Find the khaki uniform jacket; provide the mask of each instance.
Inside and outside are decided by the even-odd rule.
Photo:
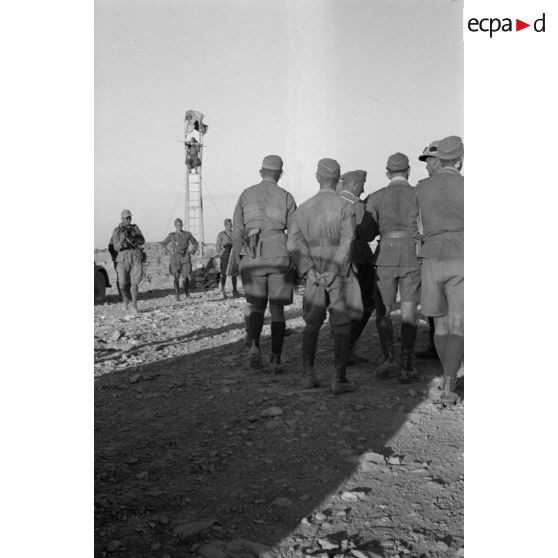
[[[288,247],[289,253],[300,275],[303,276],[313,266],[318,273],[330,272],[334,275],[347,276],[349,272],[351,244],[356,237],[356,216],[352,204],[343,199],[334,191],[324,189],[302,204],[295,212],[288,234]]]
[[[367,200],[366,207],[379,226],[380,241],[375,253],[375,266],[419,266],[416,247],[416,238],[410,234],[405,238],[395,238],[383,237],[386,233],[395,232],[407,232],[409,227],[409,214],[415,203],[415,190],[405,179],[394,179],[385,187],[372,193]]]
[[[222,250],[226,247],[232,247],[233,241],[233,234],[231,230],[230,234],[227,230],[223,230],[218,234],[216,244],[216,248],[217,254],[221,254]]]
[[[160,244],[164,246],[169,246],[172,256],[172,260],[178,260],[182,263],[191,263],[191,253],[195,253],[197,251],[199,244],[193,235],[188,231],[183,230],[179,232],[176,231],[169,233],[165,239]],[[188,249],[191,244],[192,246],[192,250]]]
[[[259,239],[256,248],[256,257],[251,265],[263,260],[261,265],[286,267],[290,265],[287,249],[287,240],[285,232],[291,222],[296,209],[296,204],[291,194],[282,188],[275,181],[265,178],[260,183],[244,190],[240,196],[233,215],[233,245],[237,254],[246,259],[252,259],[243,241],[243,229],[260,229]]]
[[[419,254],[421,258],[425,258],[437,260],[462,260],[464,256],[464,177],[455,168],[447,167],[439,170],[435,175],[419,182],[416,188],[416,194],[409,218],[409,232],[418,238],[418,220],[422,221],[422,243]]]
[[[131,224],[127,226],[119,225],[112,231],[111,244],[118,253],[116,257],[116,262],[139,263],[141,264],[142,260],[142,252],[140,248],[146,242],[139,228],[136,224]],[[126,239],[128,237],[135,246],[135,249]]]

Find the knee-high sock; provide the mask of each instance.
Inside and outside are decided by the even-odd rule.
[[[279,355],[281,354],[285,333],[286,327],[286,323],[283,321],[276,321],[278,322],[271,321],[271,350],[272,354]]]
[[[436,333],[435,332],[434,336],[434,344],[436,348],[437,353],[444,369],[445,369],[444,362],[445,362],[446,348],[448,340],[448,334],[441,335]]]
[[[224,274],[222,274],[220,280],[221,285],[221,289],[224,289],[226,282],[226,275]]]
[[[259,348],[261,332],[263,327],[264,318],[264,314],[255,310],[250,313],[249,319],[249,328],[251,341],[255,342],[255,346]]]
[[[183,287],[186,295],[189,295],[189,278],[184,278],[183,283]]]
[[[450,377],[454,381],[463,360],[464,352],[464,337],[460,335],[452,334],[447,335],[447,341],[445,351],[445,356],[443,361],[444,375]]]
[[[237,278],[236,276],[232,276],[231,279],[233,290],[233,292],[236,292],[237,290]]]
[[[402,321],[401,328],[401,347],[403,358],[401,363],[406,369],[411,369],[413,365],[414,349],[416,339],[417,331],[416,325]]]
[[[384,315],[384,316],[376,318],[376,325],[380,341],[382,352],[385,359],[389,358],[393,356],[393,328],[391,320],[388,315]]]
[[[303,364],[307,363],[310,366],[314,366],[316,352],[319,333],[319,330],[312,329],[307,327],[303,329],[302,343],[303,357]]]

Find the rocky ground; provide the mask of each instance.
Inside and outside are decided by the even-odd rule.
[[[243,299],[222,299],[215,290],[194,295],[193,299],[176,302],[170,290],[140,294],[140,314],[126,317],[114,297],[95,309],[95,556],[241,558],[296,556],[371,558],[376,557],[463,557],[463,405],[443,410],[426,399],[428,382],[441,371],[437,362],[418,361],[421,380],[411,385],[375,378],[371,368],[380,355],[373,321],[366,327],[359,351],[372,362],[350,369],[350,379],[358,382],[358,391],[335,398],[327,392],[327,382],[332,363],[329,327],[324,325],[318,350],[319,372],[324,387],[316,390],[300,390],[301,296],[287,309],[290,334],[284,342],[284,374],[275,376],[266,371],[255,373],[247,369],[242,315]],[[264,355],[269,352],[269,323],[265,324],[262,343]],[[426,342],[426,325],[421,321],[418,344]]]

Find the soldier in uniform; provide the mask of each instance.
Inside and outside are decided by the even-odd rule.
[[[224,222],[225,230],[221,231],[218,235],[216,243],[216,249],[220,259],[221,286],[220,289],[223,296],[226,300],[227,296],[225,291],[226,279],[227,275],[230,275],[233,289],[233,296],[237,297],[241,296],[237,289],[237,273],[234,267],[235,256],[231,254],[233,244],[232,225],[232,220],[227,218]],[[234,260],[231,262],[231,258]]]
[[[440,166],[440,160],[436,157],[437,147],[440,141],[436,140],[431,142],[429,146],[425,147],[421,155],[418,157],[419,161],[426,163],[426,167],[429,177],[439,170]],[[415,352],[415,356],[422,359],[434,359],[438,358],[434,342],[434,320],[432,317],[428,317],[429,331],[429,344],[427,348],[423,350]]]
[[[379,230],[376,222],[365,208],[364,202],[359,197],[363,193],[367,175],[366,171],[357,170],[342,174],[338,192],[340,196],[351,204],[355,212],[356,222],[356,237],[351,247],[351,260],[360,288],[362,298],[363,312],[362,319],[351,322],[351,352],[349,360],[349,366],[368,361],[354,352],[356,344],[366,326],[375,306],[374,292],[375,278],[375,272],[373,266],[373,254],[369,244],[377,235]]]
[[[121,223],[113,230],[111,242],[117,253],[116,260],[117,264],[116,269],[123,300],[124,310],[127,311],[131,299],[132,304],[132,312],[137,314],[138,287],[143,275],[143,251],[140,247],[144,245],[145,240],[138,226],[131,223],[132,217],[130,210],[124,209],[121,213]]]
[[[191,261],[191,254],[194,254],[198,248],[198,242],[192,234],[188,231],[183,231],[183,223],[180,218],[176,218],[174,223],[176,228],[176,232],[171,232],[167,236],[160,244],[165,247],[165,253],[168,253],[167,245],[170,245],[171,253],[171,260],[169,266],[169,272],[174,278],[174,288],[177,301],[179,300],[180,284],[180,277],[182,274],[183,282],[183,286],[186,298],[190,298],[190,275],[192,270]]]
[[[269,300],[271,319],[271,367],[274,373],[281,373],[280,361],[286,328],[284,310],[284,306],[293,303],[293,274],[292,263],[288,255],[286,231],[297,207],[292,195],[277,184],[282,174],[283,162],[278,155],[269,155],[264,158],[260,172],[261,182],[244,190],[240,196],[235,209],[233,219],[233,239],[235,252],[239,254],[241,278],[246,295],[247,309],[245,315],[247,319],[250,345],[249,358],[250,369],[263,369],[263,364],[260,351],[260,339],[267,302]]]
[[[354,205],[337,195],[336,188],[340,174],[339,164],[333,159],[326,158],[319,160],[316,177],[320,185],[319,192],[299,207],[289,228],[288,243],[289,253],[300,275],[305,281],[305,290],[303,302],[303,318],[306,324],[303,333],[303,369],[302,386],[306,389],[318,386],[314,365],[319,331],[329,310],[335,367],[332,373],[331,390],[334,395],[356,390],[356,386],[348,381],[347,370],[350,352],[351,332],[351,322],[362,318],[362,301],[358,282],[351,268],[350,249],[356,234],[356,222]]]
[[[387,159],[386,174],[390,182],[387,186],[370,194],[367,203],[367,209],[378,223],[380,231],[380,240],[375,256],[377,290],[376,323],[384,359],[378,370],[379,376],[387,376],[397,365],[394,359],[393,344],[393,330],[390,313],[396,301],[397,290],[399,289],[401,306],[401,347],[399,367],[399,377],[402,382],[412,381],[418,374],[413,366],[414,348],[417,330],[416,319],[416,306],[419,299],[420,277],[420,269],[416,251],[416,239],[410,235],[408,228],[408,218],[415,199],[415,190],[408,182],[410,171],[408,156],[396,152]]]
[[[461,138],[451,135],[439,142],[436,154],[441,167],[435,174],[419,183],[416,189],[415,206],[410,215],[409,232],[418,236],[418,218],[422,223],[422,244],[420,248],[421,266],[421,302],[423,315],[434,318],[435,326],[434,341],[443,369],[444,374],[441,401],[446,404],[455,403],[458,399],[455,389],[457,373],[462,363],[464,352],[464,180],[460,172],[464,150]]]

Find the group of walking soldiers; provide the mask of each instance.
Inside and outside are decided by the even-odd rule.
[[[429,177],[412,187],[409,183],[409,158],[401,153],[391,154],[386,163],[387,186],[361,200],[367,171],[357,170],[342,174],[337,160],[325,158],[318,162],[316,176],[320,191],[297,208],[293,196],[277,184],[283,173],[283,160],[277,155],[265,156],[260,170],[261,182],[243,191],[236,205],[232,227],[232,248],[240,259],[240,273],[246,296],[245,319],[249,342],[249,364],[252,369],[263,369],[260,340],[266,306],[269,301],[271,317],[271,370],[281,373],[281,356],[286,327],[284,307],[292,303],[296,273],[304,282],[302,358],[302,386],[307,389],[320,386],[314,369],[319,331],[328,313],[333,341],[334,363],[331,380],[331,392],[336,395],[356,390],[347,377],[348,365],[366,361],[355,352],[356,344],[374,310],[383,359],[376,371],[381,378],[397,373],[401,382],[413,382],[418,376],[413,360],[416,335],[417,303],[421,303],[422,314],[433,319],[433,342],[443,368],[441,402],[456,403],[456,376],[463,360],[464,319],[463,302],[464,286],[463,253],[464,242],[463,199],[464,179],[460,172],[463,159],[463,142],[458,136],[450,136],[427,146],[418,159],[426,162]],[[401,343],[399,359],[395,358],[391,313],[398,292],[401,305]],[[379,235],[379,242],[374,254],[368,244]]]

